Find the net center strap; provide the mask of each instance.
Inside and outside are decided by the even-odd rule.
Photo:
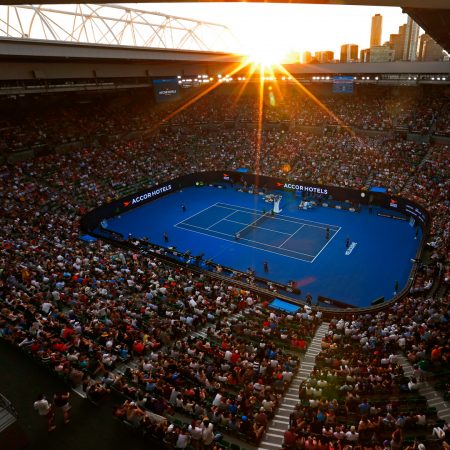
[[[253,229],[257,227],[266,220],[270,217],[270,213],[264,213],[254,221],[248,225],[247,224],[244,228],[237,232],[237,234],[241,237],[247,234]]]

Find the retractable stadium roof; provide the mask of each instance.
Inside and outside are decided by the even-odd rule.
[[[325,5],[351,5],[399,7],[414,20],[438,43],[447,51],[450,52],[450,0],[291,0],[287,1],[275,0],[264,0],[265,2],[280,3],[300,3]],[[46,4],[70,4],[75,2],[68,0],[44,0],[39,3]],[[5,5],[20,5],[26,2],[18,0],[4,0],[0,2]],[[108,4],[107,3],[124,3],[120,0],[110,0],[106,1],[98,0],[94,3]],[[134,3],[158,3],[151,0],[134,0]],[[169,2],[176,3],[186,2],[185,0],[165,0]],[[260,2],[263,0],[245,0],[248,2]],[[206,2],[209,0],[188,0],[193,1]],[[226,0],[223,2],[230,2],[230,0]]]

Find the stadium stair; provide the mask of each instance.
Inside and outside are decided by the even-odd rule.
[[[426,381],[420,384],[419,393],[426,398],[428,406],[428,414],[436,414],[439,419],[444,420],[448,423],[450,422],[450,404],[444,400],[442,396]],[[399,361],[404,370],[404,374],[408,377],[412,377],[414,374],[413,368],[407,359],[403,355],[399,355]]]
[[[428,151],[424,156],[421,161],[417,166],[414,171],[410,176],[403,186],[402,191],[407,192],[412,186],[416,177],[416,175],[418,172],[423,166],[430,158],[433,152],[433,146],[430,146],[429,150]]]
[[[324,322],[318,328],[312,340],[309,345],[306,353],[301,359],[301,363],[300,368],[293,380],[280,405],[274,417],[266,431],[263,439],[259,446],[259,450],[271,450],[280,449],[282,446],[284,435],[289,426],[289,420],[290,414],[294,411],[295,407],[299,402],[299,388],[302,382],[308,378],[315,365],[315,359],[321,350],[321,343],[328,330],[329,324]]]
[[[0,433],[2,433],[4,429],[5,430],[17,420],[15,416],[10,412],[6,409],[2,407],[0,407]]]

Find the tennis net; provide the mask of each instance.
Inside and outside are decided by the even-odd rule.
[[[264,213],[258,218],[254,221],[252,222],[236,233],[236,237],[237,236],[241,238],[246,235],[270,217],[270,213]]]

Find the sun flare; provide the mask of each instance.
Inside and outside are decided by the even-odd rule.
[[[278,65],[283,63],[288,53],[282,48],[271,47],[262,44],[261,46],[256,46],[252,48],[247,51],[248,55],[248,59],[250,63],[263,66],[264,67],[270,67]]]

